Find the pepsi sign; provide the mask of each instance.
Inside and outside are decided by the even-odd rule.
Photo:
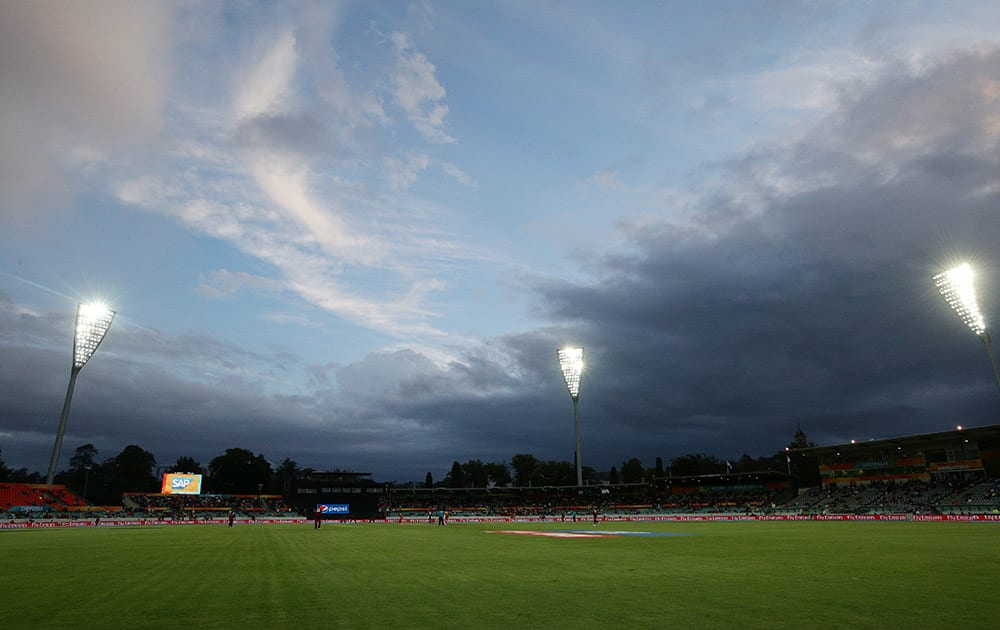
[[[320,504],[316,507],[321,514],[330,514],[345,515],[349,514],[349,504]]]

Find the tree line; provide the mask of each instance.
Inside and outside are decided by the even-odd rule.
[[[203,493],[230,494],[280,494],[289,499],[296,491],[299,481],[314,471],[286,457],[275,469],[264,456],[242,448],[230,448],[204,466],[192,457],[183,456],[170,466],[158,467],[155,455],[137,445],[128,445],[116,456],[99,461],[97,448],[92,444],[84,444],[75,450],[66,469],[56,474],[54,482],[66,486],[93,505],[119,505],[123,492],[158,492],[161,488],[160,472],[203,473]],[[687,454],[672,458],[666,466],[661,457],[656,457],[654,465],[647,468],[638,458],[631,458],[605,472],[598,473],[593,467],[583,466],[584,482],[622,484],[648,482],[656,478],[770,471],[788,472],[802,479],[811,474],[808,462],[792,462],[783,451],[768,457],[754,458],[746,454],[736,461],[729,461],[704,453]],[[454,461],[444,479],[436,482],[428,471],[422,486],[456,488],[504,486],[571,486],[576,484],[575,464],[571,462],[544,460],[522,453],[513,456],[509,462],[485,462],[473,458],[463,463]],[[42,474],[22,468],[15,470],[6,467],[0,453],[0,482],[45,483]],[[401,485],[417,486],[416,481]]]
[[[607,482],[613,484],[642,483],[665,477],[686,477],[729,473],[734,474],[771,471],[791,473],[799,477],[807,473],[801,462],[792,463],[785,452],[781,451],[771,456],[754,458],[747,454],[732,462],[706,453],[691,453],[672,458],[666,466],[662,457],[656,457],[654,466],[646,467],[640,459],[634,457],[622,462],[621,466],[612,466],[606,475],[600,474],[592,467],[582,466],[584,483]],[[484,487],[513,485],[518,487],[541,486],[572,486],[576,484],[575,463],[563,461],[542,461],[530,454],[517,454],[512,457],[510,462],[485,462],[475,459],[464,462],[454,461],[449,472],[442,481],[435,482],[431,473],[427,473],[423,485],[427,488],[441,487],[446,488]]]
[[[161,473],[174,472],[203,474],[203,493],[230,494],[288,494],[301,474],[308,471],[286,457],[275,469],[265,457],[242,448],[230,448],[204,466],[192,457],[182,456],[172,465],[159,468],[154,454],[136,445],[126,446],[118,455],[99,461],[97,448],[92,444],[84,444],[75,450],[66,469],[55,474],[54,483],[62,484],[94,505],[120,505],[123,492],[159,492],[161,488]],[[25,468],[15,470],[7,467],[0,455],[0,482],[33,483],[44,483],[44,478],[39,472],[30,472]]]

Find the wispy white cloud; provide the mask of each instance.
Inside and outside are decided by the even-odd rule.
[[[218,97],[222,109],[189,106],[181,100],[174,108],[171,162],[183,167],[158,173],[134,168],[130,176],[117,178],[116,193],[121,202],[174,216],[187,228],[223,241],[275,268],[274,280],[264,281],[235,269],[206,275],[198,290],[208,296],[232,295],[242,289],[278,291],[277,281],[305,301],[357,325],[396,337],[420,335],[436,338],[443,334],[431,324],[438,314],[431,298],[449,286],[440,276],[450,274],[457,261],[484,257],[482,248],[467,247],[441,227],[442,209],[410,195],[400,196],[429,167],[438,166],[455,181],[470,186],[472,181],[457,165],[435,161],[424,152],[402,148],[382,156],[344,152],[343,134],[370,133],[363,130],[387,122],[375,96],[353,85],[337,65],[337,53],[330,45],[337,19],[328,15],[329,20],[274,29],[228,80],[224,76],[218,84],[234,86],[232,94]],[[400,80],[394,84],[413,113],[437,102],[444,94],[425,58],[406,45],[402,74],[396,59],[381,71]],[[432,114],[421,118],[426,131],[444,122]]]
[[[232,297],[242,291],[251,291],[259,293],[279,293],[287,289],[282,282],[270,278],[266,278],[243,272],[233,272],[226,269],[218,269],[202,276],[201,283],[198,288],[202,294],[213,298]]]
[[[618,174],[614,171],[607,169],[603,169],[596,172],[586,179],[587,183],[604,189],[613,190],[621,189],[622,185],[618,178]]]
[[[430,165],[430,157],[425,154],[409,154],[404,156],[384,156],[383,161],[386,177],[391,187],[395,189],[405,189],[410,187],[416,180],[419,174]]]
[[[445,131],[445,119],[449,108],[443,101],[446,96],[446,91],[436,78],[436,68],[425,55],[415,50],[408,36],[400,32],[394,32],[391,37],[396,57],[396,64],[392,76],[395,97],[409,120],[426,140],[437,143],[452,143],[456,140]]]
[[[366,264],[374,262],[379,258],[380,244],[350,228],[342,214],[336,212],[336,207],[331,201],[321,204],[315,199],[308,182],[310,172],[306,164],[280,155],[272,154],[259,154],[251,156],[249,167],[255,180],[274,206],[281,209],[286,216],[305,228],[304,238],[307,244],[316,243],[332,257],[346,263]]]
[[[295,36],[291,29],[286,29],[270,42],[259,59],[248,67],[236,94],[234,108],[236,120],[241,121],[267,114],[285,113],[293,106],[293,83],[298,60]]]
[[[442,171],[463,185],[470,187],[476,187],[476,181],[464,171],[454,164],[447,162],[441,162],[440,165]]]

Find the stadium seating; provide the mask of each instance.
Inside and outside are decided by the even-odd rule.
[[[0,511],[9,511],[14,508],[35,509],[30,511],[62,511],[70,508],[88,505],[85,501],[61,485],[50,486],[42,484],[0,483]]]
[[[251,515],[285,515],[290,511],[280,495],[234,494],[205,494],[193,495],[150,493],[125,493],[123,497],[123,506],[136,513],[190,515],[196,514],[206,516],[234,510],[240,513]]]
[[[789,491],[680,487],[668,488],[657,493],[651,487],[588,486],[582,496],[576,488],[410,489],[389,490],[380,507],[387,518],[424,516],[442,508],[455,516],[522,516],[557,517],[574,513],[584,515],[595,507],[603,514],[633,515],[651,514],[895,514],[1000,513],[1000,482],[987,482],[971,485],[961,482],[942,480],[912,480],[908,481],[878,481],[864,484],[834,485],[813,488],[793,498],[788,497]]]
[[[739,515],[755,514],[1000,514],[1000,481],[968,482],[933,480],[888,481],[815,487],[790,499],[790,489],[777,490],[717,487],[658,487],[653,484],[623,484],[616,486],[586,486],[582,492],[576,487],[424,489],[407,488],[389,489],[380,500],[379,510],[385,518],[425,518],[444,508],[453,516],[480,517],[509,517],[586,518],[595,507],[604,515],[701,514]],[[192,518],[212,518],[232,510],[247,516],[288,516],[294,514],[280,495],[235,494],[168,495],[157,493],[124,493],[120,509],[91,506],[61,485],[0,483],[0,513],[7,513],[8,518],[30,514],[73,517],[96,510],[142,516]]]

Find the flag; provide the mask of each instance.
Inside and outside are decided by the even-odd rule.
[[[732,472],[732,465],[727,459],[726,464],[727,468],[727,472]]]

